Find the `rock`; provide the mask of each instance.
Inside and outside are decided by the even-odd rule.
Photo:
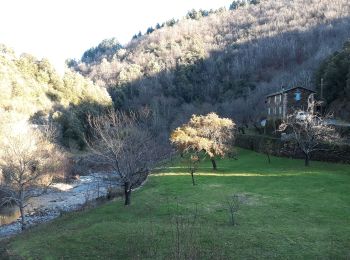
[[[105,174],[103,175],[97,173],[87,176],[82,176],[75,180],[74,181],[74,185],[69,185],[62,183],[57,183],[55,189],[51,189],[45,194],[36,198],[31,201],[32,209],[26,214],[28,226],[31,226],[50,221],[55,218],[66,212],[77,210],[84,208],[86,200],[90,202],[98,198],[104,198],[107,193],[107,187],[109,187],[111,179]],[[8,225],[0,226],[0,237],[4,237],[21,232],[20,218]],[[114,181],[115,185],[117,185],[118,181]],[[57,188],[62,188],[61,190],[57,191]]]

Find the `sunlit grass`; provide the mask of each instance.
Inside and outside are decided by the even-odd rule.
[[[326,258],[343,259],[350,257],[350,165],[311,162],[310,168],[305,168],[302,160],[296,160],[272,157],[272,163],[268,165],[266,156],[245,150],[239,150],[239,160],[230,159],[218,160],[218,171],[212,172],[210,160],[203,162],[195,175],[196,186],[192,186],[190,174],[186,172],[186,165],[178,158],[165,169],[150,176],[145,186],[133,193],[131,207],[124,207],[120,199],[97,208],[82,212],[69,214],[53,222],[34,229],[11,240],[8,246],[12,254],[34,259],[166,259],[177,258],[178,246],[180,250],[180,258],[192,257],[199,259],[247,259],[254,258],[305,259]],[[237,225],[231,226],[227,204],[227,200],[234,194],[238,194],[243,201],[236,217]],[[193,244],[192,249],[185,247],[188,243]]]

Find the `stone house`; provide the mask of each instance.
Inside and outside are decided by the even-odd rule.
[[[273,120],[282,119],[288,115],[294,113],[295,110],[307,111],[308,107],[308,100],[311,94],[315,94],[316,92],[312,90],[302,87],[294,87],[287,89],[283,89],[280,91],[270,94],[266,97],[266,101],[265,101],[267,109],[267,119]]]

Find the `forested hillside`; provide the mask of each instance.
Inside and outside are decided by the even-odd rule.
[[[336,73],[332,68],[337,67],[347,56],[347,49],[335,54],[350,37],[350,7],[347,0],[323,1],[312,0],[307,6],[304,0],[287,1],[283,0],[273,1],[265,0],[243,5],[231,5],[231,11],[224,8],[216,10],[192,10],[183,18],[179,20],[171,19],[148,29],[146,34],[135,37],[124,47],[115,38],[104,40],[97,46],[86,51],[80,61],[71,60],[67,62],[71,69],[62,78],[46,59],[39,60],[28,54],[17,55],[8,47],[0,45],[0,109],[2,122],[29,119],[34,123],[58,122],[62,129],[63,141],[68,145],[77,145],[84,148],[83,136],[87,132],[86,115],[100,113],[110,106],[112,98],[116,109],[135,110],[146,107],[152,112],[151,123],[154,131],[165,135],[166,139],[169,131],[183,123],[193,114],[203,114],[214,111],[223,116],[230,117],[239,123],[258,120],[264,116],[264,95],[283,87],[298,85],[313,89],[320,84],[320,79],[325,78],[325,92],[331,108],[340,111],[339,107],[347,107],[347,74],[340,88],[335,88],[332,79]],[[347,118],[343,112],[335,114]]]
[[[113,56],[109,54],[107,58],[95,61],[70,63],[71,67],[93,80],[97,84],[107,88],[117,108],[132,109],[142,106],[149,106],[154,113],[153,120],[157,129],[174,128],[194,113],[203,113],[215,111],[222,115],[232,117],[239,122],[249,118],[255,120],[263,116],[264,95],[283,86],[288,87],[297,85],[314,89],[316,85],[314,73],[323,60],[341,47],[350,36],[350,6],[347,0],[312,0],[308,1],[302,0],[284,0],[272,1],[267,0],[256,4],[245,5],[234,10],[220,10],[191,18],[186,17],[174,23],[167,24],[143,36],[136,37],[123,48],[118,48]]]
[[[316,80],[318,83],[317,88],[320,93],[322,92],[322,96],[326,102],[326,107],[328,111],[335,113],[335,116],[339,117],[348,121],[350,121],[350,41],[347,41],[341,50],[337,51],[325,60],[320,66],[316,74]]]
[[[84,122],[85,114],[89,112],[96,112],[97,107],[102,107],[109,106],[111,102],[110,98],[106,90],[93,84],[93,83],[77,73],[68,70],[62,78],[46,59],[39,60],[28,54],[23,54],[18,57],[11,48],[0,44],[0,114],[2,125],[5,123],[17,122],[23,120],[29,120],[33,123],[38,124],[44,124],[56,122],[62,127],[62,137],[64,137],[65,142],[69,142],[73,139],[78,140],[82,137],[84,130]],[[82,141],[78,141],[82,145]]]

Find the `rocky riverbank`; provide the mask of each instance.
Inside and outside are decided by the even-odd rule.
[[[112,179],[109,174],[95,173],[86,176],[82,176],[78,179],[69,184],[65,183],[54,183],[46,193],[38,197],[33,198],[29,201],[29,205],[26,209],[26,218],[27,226],[32,226],[49,221],[60,216],[63,213],[81,209],[86,205],[98,198],[106,197],[108,190],[112,187],[117,187],[119,182],[115,179]],[[21,232],[21,226],[18,218],[17,220],[9,224],[0,226],[0,238],[7,237]]]

